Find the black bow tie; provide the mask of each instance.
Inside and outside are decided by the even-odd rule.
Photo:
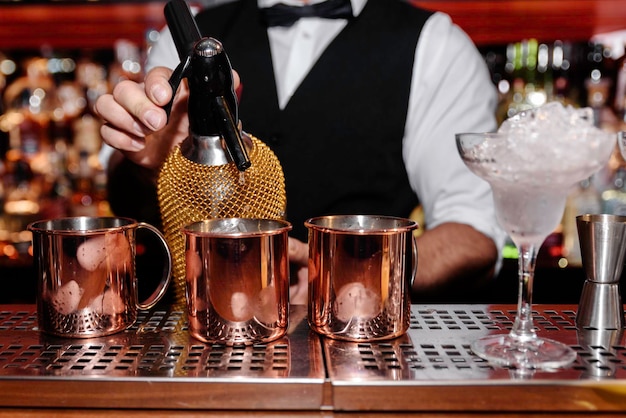
[[[269,26],[280,26],[287,27],[291,26],[299,19],[303,17],[317,17],[329,19],[349,19],[353,17],[352,7],[350,0],[328,0],[323,2],[311,5],[295,6],[291,6],[280,3],[268,8],[261,9],[265,23]]]

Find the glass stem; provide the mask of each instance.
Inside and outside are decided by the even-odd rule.
[[[521,245],[518,247],[519,255],[518,270],[519,278],[518,301],[516,320],[510,333],[512,337],[522,340],[528,340],[536,337],[533,323],[532,310],[532,301],[533,283],[538,247],[535,245]]]

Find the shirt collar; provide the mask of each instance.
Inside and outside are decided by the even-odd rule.
[[[302,0],[257,0],[258,6],[259,8],[263,8],[270,7],[276,4],[280,3],[297,6],[302,5]],[[358,16],[362,10],[365,6],[367,0],[351,0],[353,11],[355,16]],[[311,0],[312,4],[323,2],[325,0]]]

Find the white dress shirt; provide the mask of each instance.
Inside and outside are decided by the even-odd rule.
[[[431,228],[445,222],[465,223],[493,238],[501,251],[506,235],[496,223],[490,186],[470,172],[459,157],[454,134],[462,132],[485,132],[495,130],[496,93],[483,59],[467,35],[451,21],[448,15],[436,12],[426,21],[417,44],[403,144],[403,156],[410,183],[420,200],[424,211],[426,227]],[[280,107],[284,108],[302,80],[327,46],[346,25],[348,21],[339,19],[301,18],[292,27],[268,27],[268,33]],[[179,60],[169,31],[164,29],[161,40],[150,51],[147,70],[156,66],[176,67]],[[259,7],[268,7],[276,3],[299,5],[303,1],[293,0],[258,0]],[[355,16],[363,10],[367,0],[351,0]]]

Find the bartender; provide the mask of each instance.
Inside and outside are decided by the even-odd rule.
[[[328,214],[376,214],[408,217],[419,204],[425,216],[418,241],[419,263],[413,287],[414,302],[434,295],[462,294],[490,280],[497,269],[505,236],[496,222],[489,185],[466,169],[455,146],[455,133],[493,131],[496,127],[495,114],[496,94],[483,59],[467,35],[444,14],[427,11],[400,0],[344,0],[310,1],[282,0],[234,1],[215,1],[195,16],[203,35],[215,37],[223,43],[235,71],[240,94],[240,114],[244,129],[268,143],[281,162],[285,174],[287,195],[287,217],[294,227],[290,245],[290,261],[301,266],[290,300],[296,303],[306,301],[306,230],[303,223],[306,218]],[[156,223],[160,222],[155,184],[158,170],[172,147],[182,142],[188,133],[184,90],[178,92],[168,124],[162,106],[170,100],[172,91],[167,81],[179,58],[167,28],[150,52],[145,82],[123,81],[96,102],[96,109],[106,122],[101,131],[105,143],[115,150],[108,163],[110,204],[115,213]]]

